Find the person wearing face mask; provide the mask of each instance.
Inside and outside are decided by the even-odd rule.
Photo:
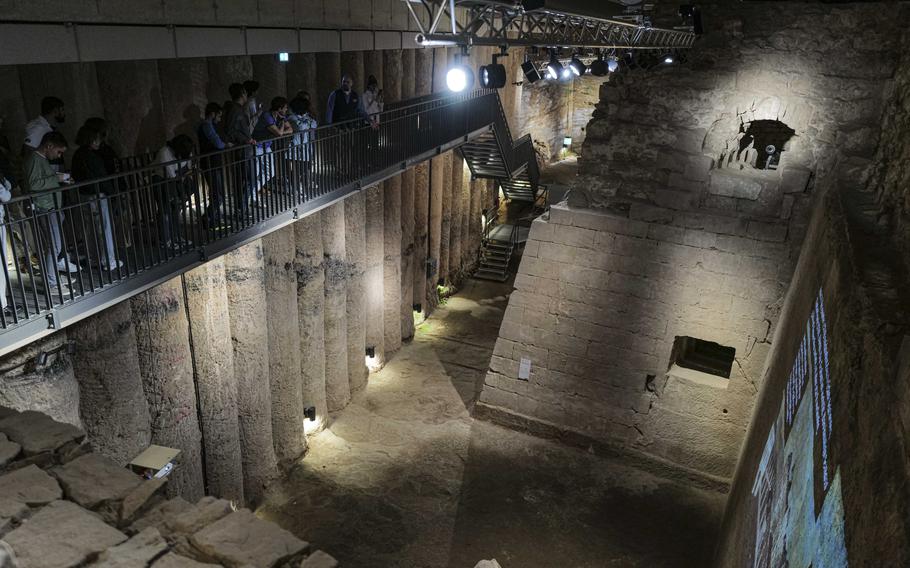
[[[286,119],[289,109],[288,99],[279,96],[272,99],[269,111],[261,114],[252,135],[258,142],[256,146],[256,159],[259,191],[264,187],[275,177],[274,158],[272,154],[273,139],[282,136],[293,133],[293,128]]]

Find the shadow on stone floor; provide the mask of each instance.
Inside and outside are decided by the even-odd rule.
[[[472,419],[469,413],[481,388],[512,285],[470,281],[420,328],[414,341],[397,353],[345,410],[333,416],[329,429],[312,438],[310,451],[285,480],[275,484],[260,514],[336,557],[347,568],[472,568],[480,558],[497,558],[504,568],[580,568],[612,566],[707,566],[725,496],[684,486],[639,471],[614,458],[606,458]]]

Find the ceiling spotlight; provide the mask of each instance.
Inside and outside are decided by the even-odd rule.
[[[607,75],[608,71],[608,65],[603,58],[598,58],[591,63],[590,67],[590,71],[593,76],[601,77]]]
[[[541,79],[540,73],[534,63],[530,61],[526,61],[520,66],[528,83],[533,84]]]
[[[468,67],[459,63],[451,67],[448,71],[446,77],[446,84],[450,91],[459,92],[472,89],[474,82],[474,75],[472,70]]]
[[[569,68],[572,74],[577,77],[585,74],[588,68],[577,56],[573,56],[569,64]]]
[[[479,70],[480,83],[482,87],[489,89],[499,89],[505,87],[507,79],[505,66],[494,61],[493,64],[481,66]]]
[[[566,70],[556,57],[555,51],[551,53],[551,59],[547,66],[547,78],[553,80],[563,77]],[[571,71],[568,72],[571,76]]]

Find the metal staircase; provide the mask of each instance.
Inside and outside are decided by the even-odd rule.
[[[546,188],[539,183],[540,175],[532,139],[530,135],[526,135],[516,141],[512,137],[508,122],[501,104],[501,100],[497,97],[494,116],[494,128],[488,133],[462,146],[460,150],[474,177],[484,179],[495,179],[507,200],[534,203],[545,196]]]
[[[479,279],[504,282],[508,279],[510,274],[509,269],[513,254],[518,243],[516,237],[518,225],[497,225],[495,220],[491,220],[485,228],[482,243],[478,268],[473,276]]]

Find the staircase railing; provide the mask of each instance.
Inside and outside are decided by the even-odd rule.
[[[481,90],[463,94],[423,98],[414,104],[402,103],[381,114],[376,130],[359,119],[265,141],[254,147],[247,145],[164,164],[152,164],[107,177],[18,197],[3,206],[7,214],[0,224],[0,234],[9,236],[9,246],[0,246],[0,273],[8,306],[0,312],[0,355],[125,299],[333,203],[351,193],[480,136],[501,120],[497,93]]]

